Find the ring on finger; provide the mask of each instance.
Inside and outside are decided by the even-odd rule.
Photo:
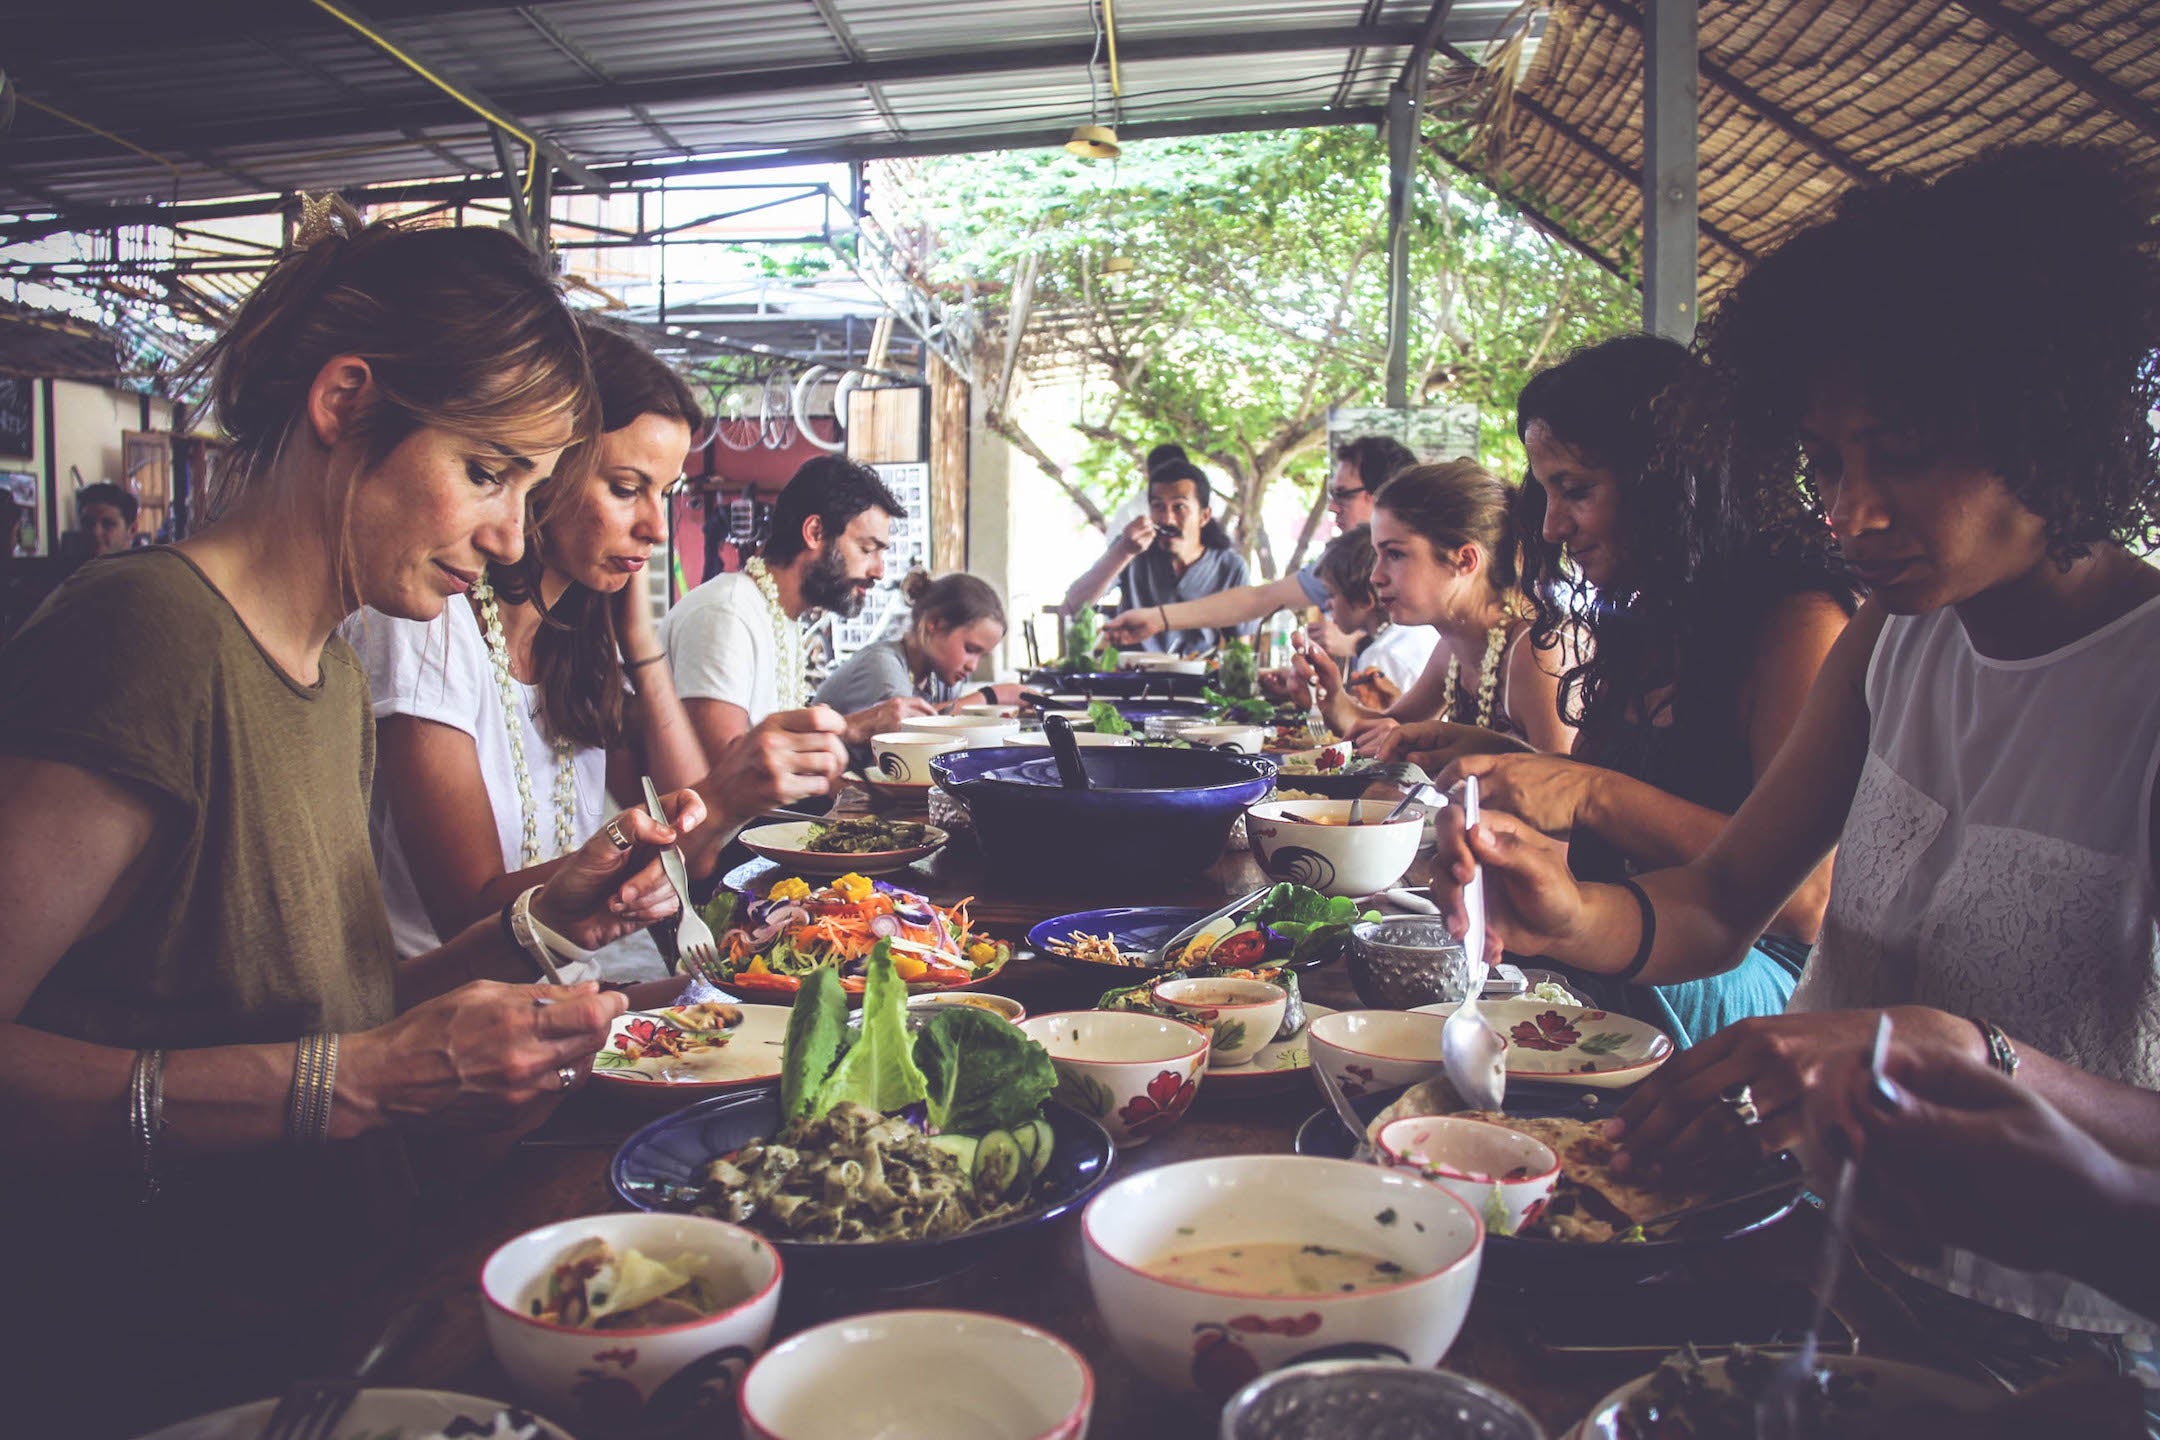
[[[556,1072],[562,1090],[568,1090],[574,1086],[578,1077],[578,1070],[575,1064],[566,1063],[558,1068]]]
[[[1742,1127],[1752,1127],[1761,1123],[1762,1117],[1752,1093],[1751,1084],[1743,1081],[1727,1087],[1719,1093],[1719,1099],[1731,1112]]]
[[[603,827],[604,832],[617,851],[627,851],[632,848],[632,842],[623,830],[619,822],[611,818]]]

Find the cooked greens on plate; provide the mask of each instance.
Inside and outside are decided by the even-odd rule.
[[[895,820],[871,816],[850,816],[812,823],[803,851],[811,853],[851,854],[873,854],[916,848],[931,842],[932,827],[923,822]]]

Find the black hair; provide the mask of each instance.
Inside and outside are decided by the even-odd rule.
[[[1337,447],[1334,457],[1338,463],[1349,463],[1355,468],[1365,489],[1376,496],[1398,473],[1419,463],[1416,455],[1400,442],[1387,436],[1369,435],[1348,441]]]
[[[1617,750],[1625,716],[1647,717],[1649,696],[1671,686],[1674,717],[1725,724],[1768,607],[1789,594],[1813,590],[1826,592],[1851,613],[1854,592],[1829,559],[1826,534],[1818,523],[1760,533],[1749,530],[1719,475],[1685,473],[1663,444],[1660,401],[1697,368],[1685,347],[1662,337],[1631,333],[1581,349],[1529,380],[1517,402],[1518,436],[1542,421],[1557,441],[1612,476],[1619,490],[1617,550],[1623,558],[1621,573],[1597,594],[1563,574],[1561,548],[1542,539],[1547,494],[1532,474],[1516,495],[1516,527],[1524,546],[1522,585],[1537,608],[1532,639],[1544,646],[1573,631],[1583,656],[1561,679],[1561,717],[1583,730],[1578,750],[1616,768],[1631,769],[1639,760]]]
[[[1147,452],[1144,462],[1145,472],[1151,476],[1160,468],[1167,464],[1176,463],[1190,464],[1189,456],[1182,446],[1174,443],[1163,443],[1154,447]]]
[[[132,530],[139,511],[139,500],[137,496],[117,485],[107,482],[97,482],[80,487],[75,494],[76,512],[79,517],[83,508],[90,505],[106,505],[118,509],[126,525]]]
[[[1176,459],[1149,467],[1147,483],[1150,488],[1160,485],[1171,485],[1188,480],[1194,485],[1197,503],[1203,511],[1211,509],[1212,493],[1211,484],[1205,473],[1188,461]],[[1203,523],[1200,539],[1204,547],[1210,549],[1230,549],[1234,542],[1213,515]]]
[[[899,520],[908,512],[871,467],[836,455],[813,457],[798,468],[773,505],[771,534],[761,553],[768,564],[787,564],[809,549],[802,533],[806,521],[814,515],[820,518],[828,543],[838,538],[856,516],[876,508]]]
[[[1315,564],[1315,572],[1333,591],[1356,609],[1370,609],[1377,603],[1371,580],[1376,558],[1369,525],[1359,525],[1341,532],[1328,542]]]
[[[2160,401],[2160,223],[2151,188],[2119,153],[2088,147],[2019,146],[1996,150],[1928,180],[1903,175],[1845,193],[1832,218],[1798,234],[1746,273],[1709,319],[1700,342],[1706,370],[1686,416],[1697,470],[1728,472],[1736,495],[1767,521],[1822,508],[1810,476],[1795,484],[1799,424],[1814,390],[1827,381],[1853,384],[1878,419],[1912,430],[1929,446],[2000,476],[2019,503],[2043,520],[2050,557],[2064,565],[2103,542],[2149,547],[2160,515],[2160,468],[2150,416]]]

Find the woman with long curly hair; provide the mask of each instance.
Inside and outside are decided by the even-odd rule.
[[[1692,859],[1707,849],[1771,763],[1853,605],[1853,593],[1825,557],[1821,528],[1767,535],[1745,529],[1715,476],[1690,484],[1661,451],[1657,401],[1693,367],[1686,349],[1668,339],[1638,333],[1591,346],[1531,378],[1518,400],[1518,430],[1530,458],[1530,474],[1517,497],[1518,529],[1524,537],[1523,584],[1537,607],[1534,635],[1552,644],[1565,632],[1585,639],[1584,654],[1562,679],[1560,709],[1579,727],[1571,757],[1516,752],[1465,757],[1442,774],[1442,785],[1478,774],[1486,803],[1568,843],[1569,868],[1578,878],[1609,881]],[[1686,1047],[1737,1019],[1782,1011],[1818,931],[1830,880],[1826,862],[1788,899],[1740,965],[1719,975],[1654,986],[1630,986],[1594,976],[1576,978],[1600,1005],[1650,1019]]]
[[[1904,1045],[1996,1066],[2128,1162],[2160,1159],[2160,571],[2146,560],[2160,515],[2160,457],[2151,416],[2160,404],[2160,207],[2123,161],[2097,150],[2030,147],[1999,151],[1926,182],[1904,177],[1846,195],[1835,214],[1756,265],[1719,306],[1703,336],[1704,371],[1674,431],[1693,438],[1695,476],[1724,473],[1759,527],[1820,514],[1869,597],[1833,649],[1787,741],[1734,819],[1698,859],[1618,885],[1577,882],[1554,843],[1524,822],[1495,813],[1467,843],[1449,836],[1442,865],[1459,883],[1484,864],[1496,940],[1591,970],[1666,984],[1729,969],[1836,844],[1839,858],[1818,944],[1786,1015],[1740,1022],[1666,1064],[1626,1105],[1616,1129],[1626,1170],[1772,1152],[1803,1141],[1804,1097],[1872,1041],[1886,1013]],[[2012,1376],[2071,1353],[2099,1351],[2153,1384],[2154,1322],[2059,1274],[2018,1270],[1954,1248],[1910,1269],[1907,1298],[1939,1330],[1966,1338]]]

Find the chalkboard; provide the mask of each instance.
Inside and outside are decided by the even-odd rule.
[[[36,383],[28,378],[0,378],[0,455],[28,457],[33,453],[34,435],[33,409]]]

